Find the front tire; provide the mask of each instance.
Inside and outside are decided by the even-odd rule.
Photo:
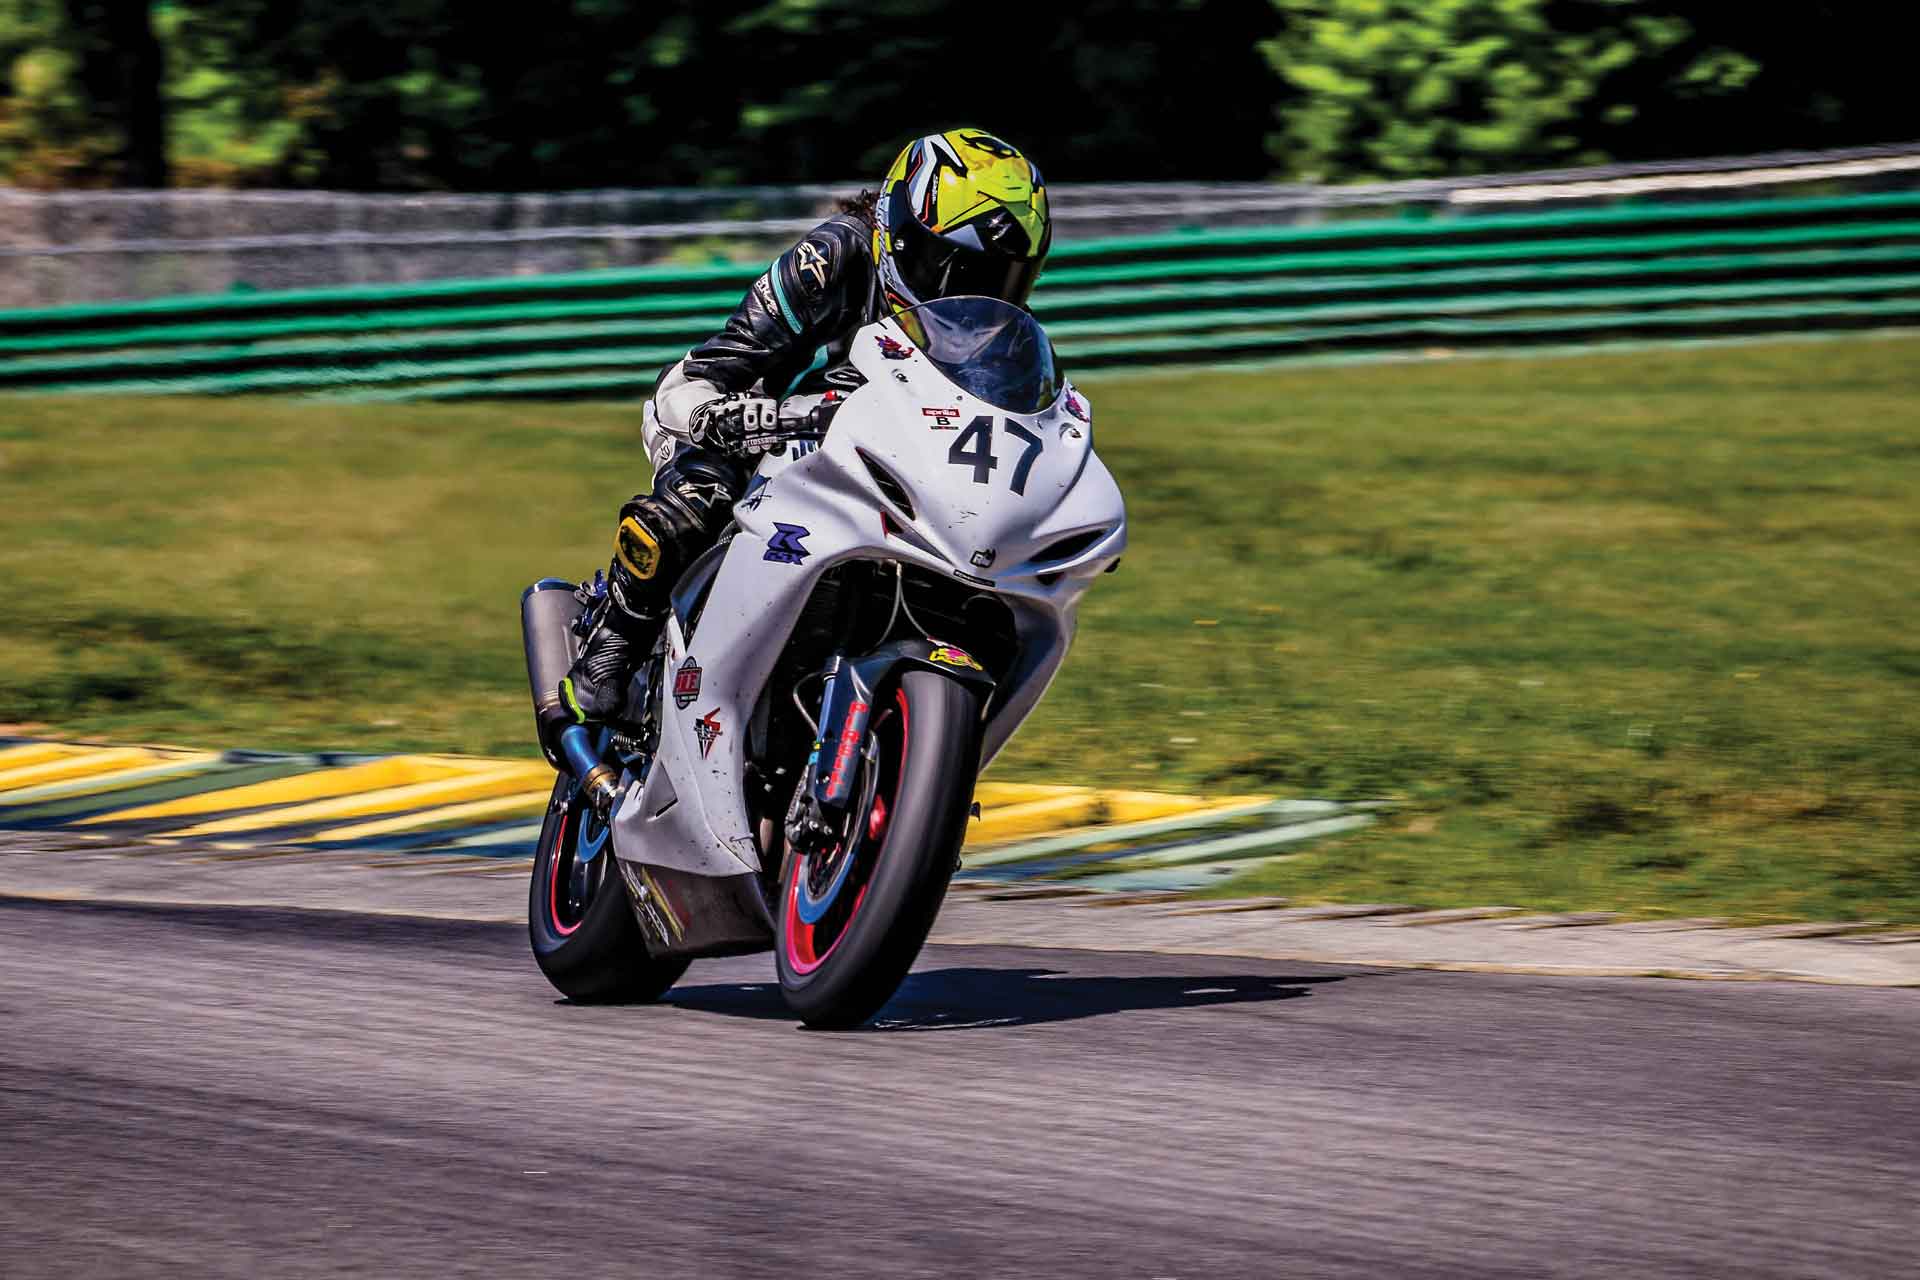
[[[783,996],[801,1021],[815,1028],[848,1028],[865,1022],[893,996],[926,941],[950,881],[964,836],[978,765],[978,705],[974,694],[959,683],[930,671],[909,670],[872,726],[878,747],[873,795],[844,846],[808,859],[789,852],[782,879],[776,965]]]
[[[554,988],[577,1002],[648,1002],[658,999],[686,971],[689,961],[651,957],[629,903],[626,888],[615,862],[609,825],[599,820],[572,777],[563,774],[557,779],[534,859],[529,898],[529,935],[536,962]]]

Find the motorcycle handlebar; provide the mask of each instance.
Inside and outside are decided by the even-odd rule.
[[[778,419],[778,425],[782,436],[792,439],[823,439],[833,417],[844,402],[835,400],[821,402],[802,412],[790,413],[783,409]]]

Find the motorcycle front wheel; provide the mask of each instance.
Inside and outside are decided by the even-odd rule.
[[[924,944],[942,902],[964,838],[978,765],[978,705],[974,694],[957,682],[929,671],[907,671],[888,703],[876,711],[871,722],[876,751],[848,839],[808,858],[789,850],[782,879],[775,963],[782,992],[790,1008],[807,1026],[842,1029],[864,1023],[893,996]]]
[[[558,777],[534,858],[529,897],[529,935],[536,962],[555,990],[578,1002],[645,1002],[657,999],[683,975],[689,962],[651,957],[627,898],[627,891],[615,861],[609,825],[599,819],[571,776]]]

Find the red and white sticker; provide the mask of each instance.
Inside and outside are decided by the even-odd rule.
[[[701,754],[703,759],[708,757],[715,742],[722,733],[722,729],[718,719],[719,708],[716,708],[694,722],[694,727],[701,749]]]
[[[690,654],[685,662],[676,670],[673,689],[673,695],[677,708],[684,710],[698,698],[701,690],[703,670]]]

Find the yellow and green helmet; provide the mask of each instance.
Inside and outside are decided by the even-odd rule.
[[[1014,147],[982,129],[962,128],[924,136],[908,144],[888,171],[875,206],[874,259],[891,308],[896,313],[934,298],[961,295],[985,295],[1024,305],[1051,244],[1051,224],[1046,191],[1038,168]]]

